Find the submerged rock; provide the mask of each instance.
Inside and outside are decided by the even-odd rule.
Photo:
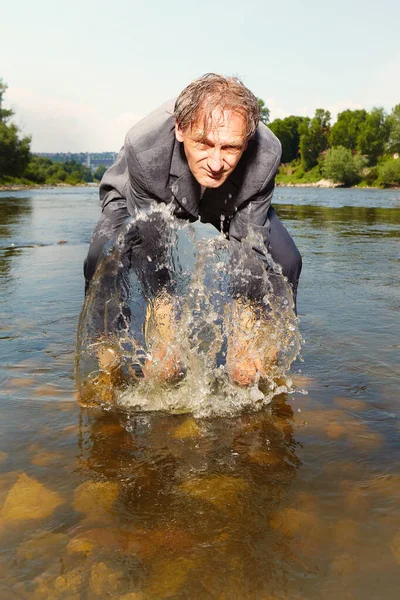
[[[288,507],[278,512],[271,518],[270,523],[273,529],[277,529],[287,536],[301,535],[319,526],[319,520],[315,515],[309,512],[299,509]]]
[[[48,466],[55,463],[63,460],[63,455],[59,453],[51,452],[45,452],[41,451],[34,455],[31,461],[33,465],[40,466]]]
[[[104,598],[111,595],[116,595],[121,588],[121,581],[123,578],[122,572],[113,570],[103,562],[99,562],[94,564],[91,568],[89,586],[89,597],[96,596],[94,597]]]
[[[242,479],[236,477],[224,475],[211,475],[213,476],[191,479],[185,482],[180,485],[181,490],[195,498],[209,502],[217,508],[224,511],[229,511],[237,507],[237,503],[239,496],[248,490],[248,483]]]
[[[249,460],[254,463],[258,464],[260,466],[267,466],[271,467],[275,466],[279,464],[284,460],[284,456],[276,451],[270,450],[255,449],[248,452],[248,456]]]
[[[394,536],[390,544],[390,549],[396,562],[400,565],[400,531],[398,531]]]
[[[47,559],[54,556],[55,549],[63,546],[67,544],[68,538],[66,534],[48,532],[44,531],[31,537],[20,544],[17,550],[17,556],[29,560],[33,559],[36,561],[40,558]]]
[[[175,597],[186,581],[190,572],[196,567],[196,561],[185,558],[181,558],[173,560],[167,558],[155,563],[154,574],[148,585],[145,588],[143,598],[150,600],[157,600]]]
[[[47,488],[37,480],[23,473],[18,478],[16,482],[7,495],[5,502],[0,514],[0,519],[6,523],[29,520],[30,519],[42,519],[51,515],[59,505],[66,501],[56,492]]]
[[[75,491],[74,496],[73,506],[76,511],[84,513],[90,520],[99,520],[110,515],[112,512],[114,504],[118,497],[120,487],[118,483],[112,482],[97,482],[90,481],[82,483]]]
[[[182,439],[199,437],[201,434],[201,430],[194,418],[188,418],[180,425],[173,431],[172,436],[177,439]]]

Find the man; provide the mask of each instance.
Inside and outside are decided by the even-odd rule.
[[[253,250],[268,270],[273,262],[279,264],[292,286],[294,299],[301,270],[301,257],[293,241],[271,206],[275,175],[280,162],[281,152],[280,142],[265,125],[259,121],[259,106],[256,97],[236,78],[209,73],[195,80],[181,92],[174,105],[166,104],[143,119],[130,130],[116,162],[104,175],[100,187],[102,215],[93,235],[84,269],[87,289],[94,274],[99,257],[106,242],[115,238],[127,218],[142,210],[148,211],[153,202],[169,205],[175,218],[211,223],[234,243],[241,242],[252,232],[256,235]],[[166,358],[168,345],[173,336],[173,318],[165,289],[168,285],[168,274],[154,268],[154,261],[150,261],[143,283],[149,289],[150,308],[164,323],[160,329],[164,334],[151,350],[151,356],[145,366],[144,374],[150,374],[154,365],[165,360],[169,370],[175,358]],[[156,257],[162,252],[162,224],[156,219],[150,220],[146,228],[127,237],[126,245],[130,254],[130,265],[141,270],[148,253]],[[228,367],[235,382],[244,385],[251,384],[262,370],[262,357],[244,352],[242,347],[241,352],[227,352],[231,363]],[[251,292],[244,299],[244,321],[248,324],[248,301],[254,300]]]

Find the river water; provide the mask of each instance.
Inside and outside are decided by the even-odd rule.
[[[268,407],[256,412],[247,410],[233,416],[196,417],[192,415],[79,407],[74,391],[74,348],[77,322],[83,299],[82,263],[99,210],[96,188],[69,188],[0,193],[0,396],[0,598],[19,598],[232,599],[397,599],[400,582],[400,448],[399,441],[400,257],[400,191],[277,188],[273,203],[302,252],[304,264],[298,295],[299,326],[305,343],[290,372],[297,391],[276,396]]]

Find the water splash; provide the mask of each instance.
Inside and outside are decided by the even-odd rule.
[[[134,410],[147,411],[192,412],[195,416],[232,415],[244,409],[258,409],[268,404],[275,395],[290,390],[290,380],[286,375],[300,349],[301,341],[298,329],[298,320],[294,313],[291,287],[271,258],[268,273],[251,248],[257,241],[252,233],[243,243],[232,243],[210,225],[197,223],[192,225],[174,219],[169,210],[162,206],[156,206],[151,213],[139,213],[130,220],[114,245],[104,255],[99,265],[82,309],[78,329],[76,355],[76,379],[80,401],[85,404],[119,405]],[[155,214],[163,220],[168,232],[166,240],[167,251],[161,259],[150,252],[144,257],[147,265],[156,263],[155,270],[169,272],[169,309],[173,315],[173,334],[168,345],[168,354],[179,357],[179,367],[184,376],[174,384],[162,384],[157,379],[143,378],[142,371],[151,350],[151,338],[158,329],[152,321],[151,304],[146,284],[146,265],[131,270],[124,268],[122,259],[124,234],[132,228],[146,222]],[[234,353],[244,350],[262,356],[268,366],[262,378],[258,377],[252,387],[240,387],[232,382],[227,364]],[[251,302],[243,299],[249,296],[257,299]]]

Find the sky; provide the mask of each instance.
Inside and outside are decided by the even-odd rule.
[[[95,152],[120,150],[129,127],[168,99],[174,97],[195,78],[207,72],[239,76],[255,95],[263,99],[271,112],[271,120],[291,115],[313,116],[316,107],[331,110],[333,122],[338,112],[346,109],[382,107],[389,111],[400,102],[400,48],[399,41],[400,0],[337,0],[328,3],[321,0],[227,0],[139,0],[69,0],[63,3],[47,0],[5,0],[1,8],[0,77],[8,86],[4,104],[15,111],[14,120],[24,134],[32,136],[31,150],[35,152]]]

